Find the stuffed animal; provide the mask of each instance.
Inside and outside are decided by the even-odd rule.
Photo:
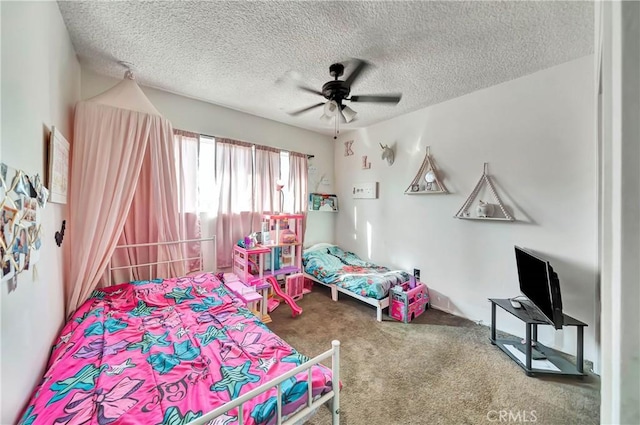
[[[491,217],[493,214],[493,204],[488,203],[481,200],[480,199],[476,212],[477,212],[477,216],[480,217],[484,218]]]

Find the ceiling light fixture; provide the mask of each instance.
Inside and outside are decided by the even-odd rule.
[[[341,111],[344,118],[347,123],[349,123],[354,119],[357,114],[358,113],[348,106],[344,105]]]
[[[337,139],[337,135],[339,134],[339,123],[342,118],[346,123],[350,123],[358,113],[348,106],[342,104],[335,100],[331,100],[324,103],[323,114],[320,119],[325,122],[329,122],[333,119],[335,119],[335,128],[334,139]]]
[[[323,111],[323,116],[322,114],[321,119],[328,122],[329,121],[333,118],[336,117],[339,109],[339,107],[336,101],[332,100],[325,103]]]

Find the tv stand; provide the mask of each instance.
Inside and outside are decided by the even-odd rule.
[[[577,330],[577,349],[576,364],[572,363],[563,356],[556,350],[545,346],[537,341],[537,335],[538,325],[545,325],[552,326],[547,322],[534,318],[524,309],[515,309],[511,304],[509,299],[489,299],[491,306],[491,343],[497,346],[517,363],[526,373],[528,377],[537,374],[569,375],[582,378],[586,375],[583,368],[584,329],[587,325],[581,321],[564,314],[563,326],[575,326]],[[515,338],[496,338],[496,305],[524,322],[526,326],[526,336],[524,342],[525,348],[521,351],[522,340]],[[537,360],[533,358],[532,345],[541,356],[547,358]],[[519,352],[524,351],[524,355]]]

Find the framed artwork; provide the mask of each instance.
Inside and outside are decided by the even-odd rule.
[[[52,129],[49,142],[49,170],[48,175],[49,179],[48,184],[50,192],[50,201],[56,203],[66,204],[67,200],[69,165],[69,156],[70,150],[69,143],[59,130],[54,126]]]

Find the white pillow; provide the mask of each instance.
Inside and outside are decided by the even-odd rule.
[[[335,244],[327,243],[317,243],[305,249],[304,251],[307,252],[315,251],[324,250],[330,247],[335,246],[337,246]]]

